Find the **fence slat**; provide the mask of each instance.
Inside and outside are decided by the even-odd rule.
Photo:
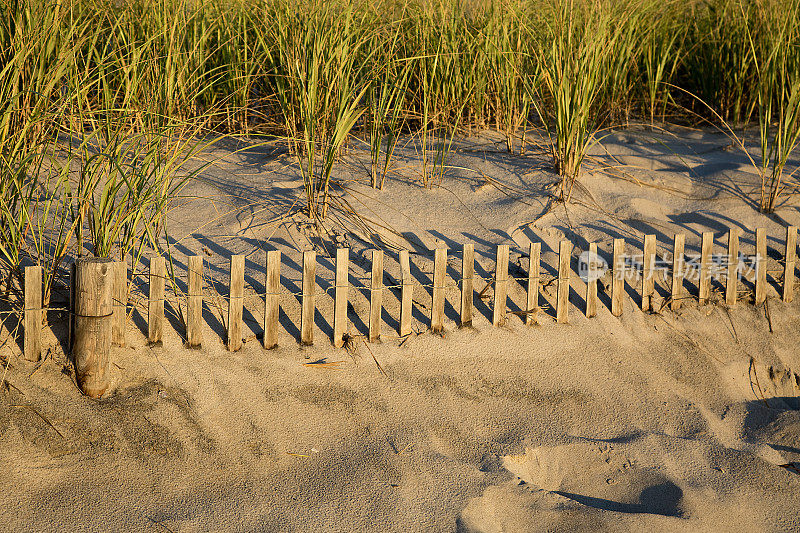
[[[613,316],[619,317],[623,314],[625,285],[625,243],[624,239],[619,238],[613,240],[612,279],[611,312]]]
[[[127,282],[127,261],[123,260],[114,263],[115,274],[113,284],[113,307],[112,330],[112,345],[119,346],[125,346],[125,336],[127,313],[127,295],[128,291]]]
[[[756,272],[755,295],[754,301],[755,305],[760,305],[766,300],[767,256],[767,246],[766,233],[764,228],[756,228]]]
[[[462,266],[461,273],[462,277],[461,294],[460,327],[468,327],[472,325],[474,286],[474,244],[470,243],[463,246],[462,255]]]
[[[784,258],[783,298],[784,302],[790,302],[793,300],[795,281],[795,272],[797,255],[796,251],[797,233],[797,227],[789,225],[786,229],[786,244]]]
[[[42,306],[42,267],[37,265],[25,267],[24,272],[24,307],[23,342],[24,358],[28,361],[34,362],[40,360],[41,354]]]
[[[493,325],[496,327],[504,325],[506,321],[507,300],[508,278],[509,245],[502,244],[497,246],[496,254],[495,284],[493,314]]]
[[[529,247],[529,259],[528,280],[526,306],[526,316],[525,321],[526,325],[531,325],[538,324],[539,298],[539,292],[541,271],[540,269],[541,243],[531,243]]]
[[[680,233],[674,235],[673,250],[672,280],[671,287],[671,310],[676,311],[681,307],[683,295],[684,268],[685,262],[684,254],[685,246],[685,234]]]
[[[203,295],[203,261],[202,256],[198,255],[188,256],[187,305],[186,333],[187,337],[187,347],[196,348],[202,346],[202,317]]]
[[[556,313],[556,323],[568,323],[570,281],[571,275],[570,261],[572,250],[572,243],[568,241],[564,240],[559,243],[559,260],[557,290]]]
[[[698,287],[698,298],[700,306],[708,304],[710,300],[711,278],[711,264],[713,249],[713,232],[703,232],[701,239],[701,248],[700,267]]]
[[[399,253],[399,262],[401,273],[401,308],[399,328],[398,334],[402,337],[411,334],[413,297],[413,280],[411,275],[409,254],[408,250],[401,250]]]
[[[348,296],[349,286],[349,248],[338,248],[336,256],[335,297],[334,312],[333,335],[333,345],[338,348],[344,346],[344,336],[348,328],[347,315]]]
[[[586,302],[585,316],[588,318],[595,317],[597,313],[597,276],[599,257],[597,254],[597,243],[590,243],[588,249],[587,279]]]
[[[152,256],[150,262],[150,271],[149,275],[150,289],[148,307],[148,342],[152,344],[162,343],[163,339],[164,309],[166,268],[165,259],[161,256]]]
[[[228,323],[227,346],[229,351],[237,351],[241,349],[242,345],[242,326],[243,310],[244,288],[244,275],[245,259],[243,255],[232,255],[230,262],[230,280],[228,314]]]
[[[370,293],[369,339],[370,342],[378,342],[380,339],[383,288],[384,256],[383,251],[379,250],[372,250],[372,263]]]
[[[313,345],[314,324],[316,308],[315,302],[316,282],[316,251],[305,251],[303,254],[302,299],[301,332],[300,344],[305,345]]]
[[[274,349],[278,344],[279,301],[281,252],[276,250],[267,251],[265,289],[266,289],[265,300],[263,345],[265,349]]]
[[[648,312],[653,310],[653,297],[655,290],[654,270],[656,257],[656,239],[655,235],[644,235],[643,246],[643,260],[642,283],[642,294],[641,307],[642,311]]]
[[[433,333],[441,333],[443,330],[445,298],[445,287],[447,256],[447,248],[438,248],[435,250],[434,263],[434,268],[432,294],[432,306],[431,313],[430,328]]]
[[[739,261],[739,229],[736,227],[729,228],[728,237],[727,265],[726,272],[726,290],[725,301],[727,305],[732,307],[736,304],[738,297]]]

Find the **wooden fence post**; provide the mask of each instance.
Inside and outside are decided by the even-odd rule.
[[[339,348],[343,346],[345,341],[344,336],[348,328],[347,316],[348,295],[349,287],[349,248],[338,248],[336,256],[336,268],[334,294],[335,293],[334,311],[333,334],[333,343],[335,347]]]
[[[36,362],[41,358],[41,336],[43,311],[42,290],[42,267],[37,265],[25,267],[24,272],[24,317],[23,332],[24,336],[23,343],[24,357],[27,361]]]
[[[756,272],[755,295],[755,305],[760,305],[766,300],[767,254],[767,242],[765,228],[756,228]]]
[[[413,282],[411,274],[409,253],[407,249],[399,251],[399,264],[401,272],[401,309],[398,335],[404,337],[411,334],[413,299]]]
[[[671,284],[671,307],[672,311],[676,311],[681,307],[682,303],[685,257],[684,259],[685,241],[685,234],[680,233],[674,235],[673,252],[672,281]]]
[[[713,232],[703,232],[701,239],[701,248],[700,265],[698,287],[698,297],[700,306],[708,304],[710,300],[711,278],[711,264],[713,248]]]
[[[163,342],[163,321],[164,323],[166,265],[164,257],[160,256],[152,256],[150,262],[150,276],[149,274],[150,287],[148,309],[148,342],[151,344],[157,344]]]
[[[530,243],[529,250],[529,259],[528,280],[526,306],[526,316],[525,321],[526,325],[531,325],[538,324],[539,298],[539,291],[541,270],[540,269],[541,243]]]
[[[125,346],[125,334],[127,314],[127,296],[128,292],[127,281],[127,261],[124,259],[114,263],[115,274],[114,279],[113,314],[112,337],[112,344],[116,346]]]
[[[437,248],[435,251],[432,296],[432,304],[430,324],[430,328],[433,333],[441,333],[443,330],[445,298],[445,286],[447,259],[447,248]]]
[[[493,326],[498,327],[504,325],[506,322],[508,274],[509,245],[502,244],[497,246],[496,252],[495,284],[493,314]]]
[[[378,342],[380,339],[383,287],[383,274],[384,270],[383,263],[384,255],[382,250],[372,250],[372,263],[370,293],[369,340],[371,342]]]
[[[468,327],[472,325],[473,298],[474,294],[474,244],[468,243],[463,246],[462,255],[462,266],[461,273],[462,277],[461,284],[461,298],[460,321],[460,327]]]
[[[230,261],[230,280],[228,310],[227,347],[229,351],[237,351],[241,349],[242,345],[242,327],[243,311],[244,289],[244,277],[245,259],[243,255],[232,255]]]
[[[278,332],[279,310],[280,270],[281,256],[281,252],[276,250],[267,251],[265,286],[265,300],[263,345],[265,349],[272,349],[278,346],[277,334]]]
[[[570,261],[572,250],[572,243],[563,239],[559,244],[559,260],[557,290],[556,313],[556,323],[568,323],[570,281],[571,275]]]
[[[301,334],[300,345],[313,345],[314,323],[316,308],[315,303],[316,281],[316,252],[312,250],[303,252],[302,294]]]
[[[796,250],[797,234],[797,227],[789,225],[786,229],[786,242],[784,262],[783,297],[784,302],[791,302],[793,299],[795,280],[795,273],[797,254]]]
[[[739,260],[739,229],[735,227],[730,227],[728,235],[728,247],[726,275],[726,291],[725,300],[727,305],[732,307],[736,304],[738,296]]]
[[[72,349],[78,386],[85,395],[96,398],[101,396],[109,387],[108,374],[109,357],[112,338],[113,292],[115,275],[113,262],[107,258],[78,258],[76,267],[75,306],[75,331]]]
[[[654,270],[656,257],[656,239],[655,235],[644,235],[643,246],[642,290],[641,310],[647,312],[653,310],[652,300],[655,290]]]
[[[624,303],[625,283],[625,241],[621,237],[613,240],[612,292],[611,299],[611,309],[612,315],[618,317],[622,315]]]
[[[586,305],[585,314],[587,318],[595,317],[597,313],[597,282],[599,257],[597,253],[597,243],[590,243],[588,250],[587,280]]]
[[[186,323],[187,345],[193,348],[200,347],[202,343],[202,317],[203,295],[203,263],[202,256],[198,255],[188,256],[187,305],[187,319]]]

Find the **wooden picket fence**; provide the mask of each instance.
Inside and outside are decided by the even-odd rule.
[[[434,252],[433,274],[429,286],[413,282],[409,252],[402,249],[397,256],[401,274],[398,286],[384,286],[384,251],[373,249],[369,291],[368,340],[379,341],[384,291],[389,288],[400,289],[399,337],[404,337],[412,333],[413,292],[415,287],[430,288],[432,303],[429,315],[429,329],[437,334],[444,329],[446,276],[448,249],[438,247]],[[506,324],[509,281],[516,279],[527,283],[524,322],[529,325],[537,323],[542,278],[540,265],[541,243],[531,243],[528,250],[529,264],[526,278],[509,278],[509,246],[503,243],[496,248],[494,275],[480,292],[481,296],[492,284],[494,288],[492,324],[497,327]],[[24,355],[27,360],[38,360],[40,355],[42,314],[41,267],[25,268]],[[281,289],[281,251],[268,251],[266,261],[263,324],[263,348],[276,348],[278,341],[279,295],[287,293]],[[202,344],[203,270],[202,256],[188,256],[185,327],[187,347],[198,347]],[[227,346],[232,352],[242,348],[245,261],[243,255],[233,255],[230,261],[230,279],[228,303]],[[333,288],[334,307],[332,344],[341,348],[346,342],[349,283],[349,248],[339,248],[336,254]],[[314,321],[317,310],[316,251],[305,251],[303,255],[299,343],[310,346],[314,341]],[[152,344],[163,339],[166,268],[165,258],[157,256],[150,260],[147,340]],[[474,245],[470,243],[462,247],[461,279],[456,285],[461,290],[459,326],[471,326],[473,318],[473,302],[476,286],[475,263]],[[556,323],[568,323],[572,243],[566,240],[559,242],[555,304]],[[641,310],[657,311],[654,307],[656,260],[656,235],[643,235],[640,284]],[[626,281],[625,239],[613,239],[611,271],[610,312],[615,316],[622,316]],[[739,298],[740,231],[733,227],[727,234],[727,245],[724,300],[727,306],[734,306]],[[684,290],[685,234],[679,232],[673,239],[669,306],[675,312],[688,297]],[[113,315],[113,343],[123,345],[126,318],[127,264],[119,261],[115,273],[115,301]],[[755,259],[754,305],[764,304],[767,290],[767,238],[763,227],[755,231]],[[704,232],[701,237],[698,290],[700,305],[709,303],[711,296],[713,232]],[[788,302],[793,299],[797,253],[797,227],[786,227],[782,292],[782,299]],[[584,314],[591,318],[598,313],[597,279],[587,279]],[[590,243],[587,251],[597,255],[597,243]]]

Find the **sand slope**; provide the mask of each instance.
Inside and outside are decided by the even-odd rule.
[[[476,243],[477,275],[490,275],[495,244],[512,244],[511,275],[525,276],[527,242],[543,242],[544,282],[552,278],[558,241],[565,237],[581,247],[595,240],[605,254],[613,237],[625,236],[634,250],[643,231],[657,233],[660,253],[668,251],[674,231],[687,232],[687,251],[697,250],[701,231],[714,231],[719,252],[729,225],[768,228],[770,247],[780,251],[783,224],[800,222],[797,208],[788,204],[773,219],[757,214],[747,196],[757,179],[717,134],[680,131],[656,134],[628,131],[607,139],[591,164],[606,165],[611,156],[625,166],[628,180],[595,170],[582,178],[569,208],[547,201],[553,180],[542,155],[510,156],[497,150],[491,135],[463,141],[451,176],[430,192],[405,181],[391,181],[382,193],[351,182],[346,198],[366,216],[379,217],[394,231],[371,236],[344,219],[333,222],[320,239],[299,216],[269,224],[301,193],[288,156],[275,151],[227,156],[188,192],[199,197],[173,213],[172,232],[177,268],[186,264],[180,254],[203,251],[221,299],[210,298],[204,347],[199,351],[183,349],[180,325],[173,317],[163,347],[146,347],[141,331],[144,313],[136,311],[128,331],[129,347],[114,349],[114,393],[99,402],[80,397],[73,383],[68,360],[53,337],[47,361],[37,370],[13,356],[0,402],[1,530],[18,531],[446,531],[495,532],[571,530],[800,531],[800,476],[789,468],[800,461],[800,392],[786,372],[800,372],[800,303],[778,302],[779,254],[770,259],[770,299],[766,307],[687,304],[680,313],[643,314],[633,285],[622,318],[611,317],[604,294],[599,315],[589,321],[582,314],[584,284],[574,278],[569,325],[557,325],[547,304],[536,327],[527,327],[513,314],[505,328],[490,327],[491,290],[476,300],[475,328],[457,330],[458,290],[448,289],[446,333],[441,337],[424,332],[429,294],[416,290],[415,335],[403,342],[395,337],[399,306],[394,289],[386,295],[382,344],[365,344],[369,251],[376,241],[402,243],[412,249],[416,280],[428,284],[433,246],[443,243],[455,251],[467,240]],[[284,288],[298,291],[300,248],[318,249],[320,288],[330,288],[332,262],[324,251],[344,242],[352,246],[351,350],[334,350],[329,343],[332,303],[320,295],[315,347],[300,348],[295,341],[299,303],[286,295],[280,348],[266,352],[258,345],[265,246],[285,251]],[[224,307],[227,257],[232,253],[247,253],[245,347],[229,354],[222,343],[222,321],[213,301]],[[355,150],[340,171],[342,177],[362,177],[363,154]],[[524,284],[514,281],[510,291],[511,312],[524,306]],[[410,146],[400,153],[405,176],[414,178],[414,149]],[[397,278],[396,258],[388,253],[386,283]],[[546,282],[542,301],[553,304],[554,286]],[[453,278],[461,263],[453,250],[448,275]],[[742,237],[743,250],[754,243],[749,232]],[[744,282],[741,297],[747,300],[750,283]]]

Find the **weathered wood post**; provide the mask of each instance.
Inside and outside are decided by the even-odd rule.
[[[125,346],[125,334],[127,314],[127,296],[128,292],[127,281],[127,261],[124,259],[114,264],[115,274],[114,286],[113,309],[112,344],[116,346]]]
[[[597,243],[590,243],[588,250],[587,281],[585,314],[587,318],[595,317],[597,313],[597,304],[598,300],[597,293],[597,271],[599,268],[598,262],[597,247]]]
[[[164,257],[158,255],[151,257],[150,263],[150,273],[149,277],[150,287],[148,307],[148,343],[155,345],[161,344],[163,340],[163,333],[165,306],[165,295],[166,265]]]
[[[726,287],[725,300],[727,305],[732,307],[736,304],[738,295],[739,261],[739,228],[733,227],[729,229],[728,238],[728,250],[726,276]]]
[[[713,232],[703,232],[701,238],[701,249],[700,266],[698,286],[698,299],[700,305],[705,305],[709,303],[711,291],[711,279],[712,277],[711,266],[713,250]]]
[[[460,322],[460,327],[469,327],[472,325],[474,282],[474,244],[468,243],[463,246],[462,255],[462,262],[461,299]]]
[[[306,251],[303,253],[302,276],[302,299],[300,344],[307,346],[313,345],[314,329],[314,324],[316,309],[316,251]]]
[[[656,238],[654,234],[644,235],[643,246],[642,290],[641,309],[645,312],[653,311],[653,298],[655,291],[655,285],[654,272],[656,257]]]
[[[626,271],[625,260],[625,241],[621,238],[617,238],[613,240],[612,279],[611,311],[613,316],[619,317],[623,313]]]
[[[244,281],[245,259],[243,255],[232,255],[230,262],[230,280],[228,310],[227,347],[229,351],[237,351],[241,349],[243,344],[242,339],[242,327],[244,300]]]
[[[186,330],[188,346],[194,348],[200,347],[202,343],[202,317],[203,295],[203,263],[202,256],[198,255],[188,256],[187,311]]]
[[[789,225],[786,229],[786,233],[784,261],[784,268],[783,291],[782,297],[785,302],[790,302],[793,300],[795,280],[795,272],[797,256],[796,246],[797,238],[797,227]]]
[[[79,258],[77,262],[75,285],[75,330],[72,351],[75,366],[77,383],[82,392],[88,396],[98,398],[109,388],[108,370],[112,336],[113,295],[115,272],[114,264],[109,258]]]
[[[681,307],[682,301],[685,261],[684,253],[685,249],[685,234],[681,233],[674,235],[673,254],[673,259],[671,285],[671,310],[676,311]]]
[[[280,277],[281,251],[272,250],[267,252],[265,287],[266,289],[264,319],[264,330],[263,345],[265,349],[272,349],[278,346],[278,331],[279,313],[280,309],[279,305]]]
[[[41,356],[42,306],[42,266],[29,266],[24,269],[24,309],[23,342],[24,358],[28,361],[35,362],[39,360]]]
[[[506,320],[508,281],[509,245],[502,244],[497,246],[496,253],[495,284],[493,314],[493,326],[497,327],[505,325]]]
[[[410,268],[410,259],[408,250],[401,250],[399,253],[399,262],[401,273],[401,309],[399,325],[399,335],[402,337],[412,334],[413,289],[413,280]]]
[[[338,348],[345,346],[345,335],[348,329],[347,314],[349,283],[349,248],[338,248],[336,256],[335,292],[334,320],[333,325],[333,345]]]
[[[540,274],[541,272],[540,267],[541,243],[530,243],[529,250],[529,261],[525,324],[530,325],[538,324],[539,298]]]
[[[382,313],[383,277],[384,270],[383,265],[384,253],[380,250],[372,250],[372,263],[370,293],[370,303],[369,330],[368,334],[370,342],[376,342],[380,341],[381,317]]]
[[[766,233],[764,228],[756,228],[756,245],[755,250],[756,272],[755,287],[754,304],[759,305],[764,303],[766,299],[767,277],[767,240]]]
[[[556,323],[568,323],[569,296],[571,271],[570,266],[570,260],[573,246],[571,242],[564,240],[559,243],[559,262],[557,284],[556,315]]]
[[[445,299],[445,285],[447,258],[447,248],[436,248],[434,258],[434,268],[432,288],[432,303],[430,323],[430,328],[433,333],[442,333],[443,331]]]

